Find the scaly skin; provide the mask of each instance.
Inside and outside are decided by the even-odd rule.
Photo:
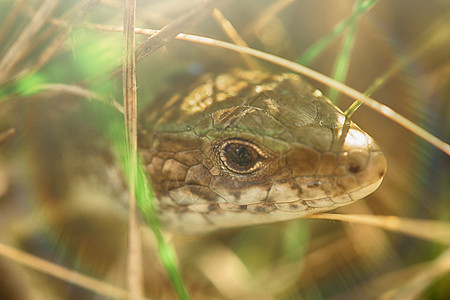
[[[386,170],[386,158],[372,138],[345,117],[339,109],[298,76],[291,74],[273,75],[257,71],[232,70],[230,73],[204,77],[196,87],[169,99],[158,101],[141,115],[139,139],[141,154],[158,200],[158,210],[161,220],[168,229],[185,234],[201,233],[223,228],[281,221],[300,217],[350,204],[370,194],[380,185]]]

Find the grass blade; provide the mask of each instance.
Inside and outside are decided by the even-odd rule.
[[[348,19],[344,20],[336,25],[330,33],[321,38],[306,50],[300,57],[296,59],[296,62],[303,65],[308,65],[316,58],[320,55],[331,42],[333,40],[350,26],[354,21],[358,17],[369,10],[375,5],[378,0],[368,0],[361,3],[360,10],[356,11]]]
[[[332,76],[331,77],[340,82],[345,82],[346,80],[350,63],[350,57],[354,45],[357,21],[357,17],[360,11],[363,11],[364,7],[365,0],[359,0],[355,5],[353,14],[350,18],[349,26],[347,34],[344,39],[340,52],[333,68]],[[328,94],[328,98],[336,104],[338,103],[339,92],[334,89],[330,89]]]
[[[137,103],[136,80],[135,43],[135,29],[136,0],[127,0],[125,3],[123,41],[123,91],[127,148],[126,150],[129,173],[129,225],[128,258],[128,274],[127,278],[129,293],[129,299],[134,299],[138,300],[142,299],[143,295],[142,254],[142,249],[138,222],[137,217],[135,193],[136,185],[137,147]]]

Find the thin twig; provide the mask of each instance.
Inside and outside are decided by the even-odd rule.
[[[158,49],[166,44],[184,29],[192,26],[198,23],[203,19],[210,14],[213,9],[227,1],[228,0],[207,0],[192,9],[178,18],[162,29],[155,35],[142,42],[136,49],[136,62],[140,61],[154,51]]]
[[[209,15],[214,8],[230,0],[206,0],[178,18],[160,30],[155,30],[153,34],[143,42],[136,47],[136,62],[140,62],[144,58],[156,50],[167,44],[171,40],[177,36],[180,32],[200,22],[204,18]],[[114,67],[115,71],[111,72],[110,77],[116,77],[123,69]]]

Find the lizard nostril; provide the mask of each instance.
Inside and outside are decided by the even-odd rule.
[[[369,155],[367,151],[359,150],[354,150],[349,153],[347,164],[346,168],[350,173],[355,174],[359,173],[363,170],[366,165],[368,161]]]
[[[357,173],[358,173],[362,170],[361,169],[360,165],[353,164],[355,165],[349,165],[348,168],[349,171],[354,174]]]

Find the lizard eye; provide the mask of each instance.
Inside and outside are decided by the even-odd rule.
[[[219,150],[220,152],[219,157],[222,162],[226,168],[230,171],[241,174],[249,174],[255,171],[261,167],[263,158],[262,151],[254,144],[244,140],[233,139],[231,140],[227,140],[220,146]]]

